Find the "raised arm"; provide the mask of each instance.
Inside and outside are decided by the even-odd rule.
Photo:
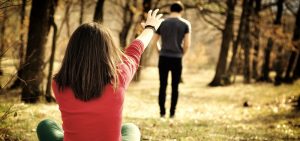
[[[146,21],[144,24],[145,29],[143,31],[136,39],[138,40],[134,40],[125,50],[126,58],[124,55],[123,59],[124,63],[120,66],[119,66],[122,72],[120,77],[121,79],[121,84],[122,82],[126,89],[127,88],[135,73],[138,68],[141,56],[145,48],[147,47],[151,40],[155,32],[155,31],[160,25],[162,21],[161,16],[162,18],[162,14],[157,15],[157,14],[159,10],[158,9],[154,11],[150,10],[148,13],[148,16]]]
[[[136,38],[141,41],[143,42],[141,43],[143,43],[146,48],[150,42],[152,38],[155,33],[155,30],[157,30],[163,20],[162,18],[161,20],[162,14],[158,14],[157,16],[157,14],[159,10],[160,9],[157,9],[153,11],[151,9],[148,13],[147,19],[145,23],[143,23],[143,25],[145,28],[143,32]]]

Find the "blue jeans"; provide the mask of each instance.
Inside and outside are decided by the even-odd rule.
[[[54,121],[47,119],[40,122],[37,127],[37,133],[39,141],[63,141],[63,136],[64,136],[62,128],[55,123]],[[121,133],[122,135],[122,141],[140,141],[141,134],[140,131],[138,127],[132,123],[126,123],[122,125]]]

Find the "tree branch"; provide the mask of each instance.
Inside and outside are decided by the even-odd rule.
[[[293,10],[292,6],[288,3],[285,3],[285,5],[288,11],[289,11],[293,14],[292,15],[296,17],[297,15],[297,13]]]
[[[3,9],[11,7],[20,6],[23,4],[21,3],[20,5],[18,1],[17,2],[13,0],[7,0],[5,1],[1,1],[0,4],[0,10]],[[26,1],[27,5],[30,1],[28,0]]]
[[[21,6],[21,4],[14,4],[10,5],[0,6],[0,9],[3,9],[17,6]]]
[[[222,28],[213,22],[209,20],[204,16],[206,15],[201,14],[202,19],[209,24],[216,28],[217,30],[222,31],[223,31],[223,28]]]
[[[273,2],[275,3],[269,3],[265,5],[262,5],[260,11],[263,11],[271,7],[276,6],[277,6],[277,2]]]

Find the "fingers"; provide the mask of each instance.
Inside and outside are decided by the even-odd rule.
[[[161,23],[165,20],[163,19],[158,20],[161,22],[159,23]]]
[[[143,27],[144,27],[143,25],[149,25],[153,26],[157,29],[163,20],[162,18],[163,14],[158,14],[159,10],[160,9],[156,9],[154,10],[150,10],[148,11],[147,18],[145,24],[142,24]]]
[[[160,19],[163,15],[164,14],[160,14],[155,17],[158,19]]]
[[[152,15],[152,17],[156,17],[156,18],[160,15],[161,15],[159,18],[163,15],[159,14],[158,16],[157,14],[159,10],[160,9],[156,9],[153,11],[154,10],[150,10],[149,9],[147,18],[150,18]]]
[[[153,10],[149,10],[147,15],[147,19],[151,17],[152,11]]]
[[[159,9],[158,9],[154,10],[154,12],[152,14],[153,17],[156,17],[157,13],[158,13]]]

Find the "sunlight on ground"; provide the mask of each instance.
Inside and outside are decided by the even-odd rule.
[[[245,85],[238,82],[234,85],[225,87],[218,87],[212,88],[206,86],[209,82],[214,74],[213,70],[185,70],[183,74],[183,79],[184,83],[180,85],[180,92],[175,119],[169,119],[168,117],[164,119],[159,118],[158,95],[159,82],[158,79],[158,73],[156,68],[145,68],[142,73],[142,80],[137,83],[132,83],[126,93],[123,115],[123,122],[131,122],[137,124],[140,128],[142,132],[142,140],[152,140],[156,141],[167,140],[186,140],[190,141],[209,140],[215,141],[218,140],[300,140],[300,116],[299,112],[291,110],[294,98],[300,95],[300,83],[299,81],[292,85],[283,85],[275,88],[272,84],[256,83],[258,84]],[[61,123],[59,110],[56,104],[47,104],[27,105],[18,102],[13,108],[17,112],[13,112],[7,121],[2,126],[7,126],[15,136],[21,140],[37,140],[35,133],[35,128],[39,120],[47,118],[53,119]],[[1,116],[12,100],[5,100],[3,95],[0,100],[1,104]],[[166,106],[168,110],[170,106],[170,84],[168,84]],[[246,103],[247,107],[242,106]]]

